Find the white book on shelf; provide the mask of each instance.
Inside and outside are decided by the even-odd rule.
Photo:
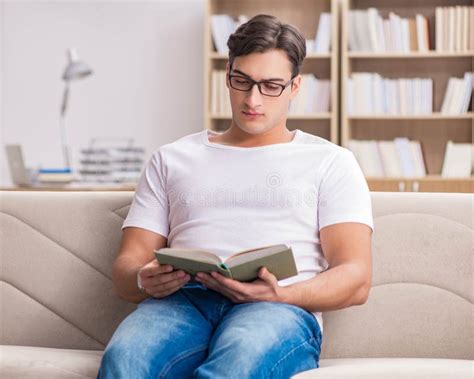
[[[318,112],[328,112],[330,111],[331,89],[330,80],[318,80],[318,86],[322,89],[320,90],[321,96],[319,103],[320,103],[319,107]]]
[[[393,12],[389,12],[389,18],[391,26],[391,32],[393,45],[394,49],[393,51],[396,52],[401,52],[403,51],[402,47],[402,43],[401,36],[402,35],[401,20],[399,16]]]
[[[352,10],[348,12],[348,23],[347,27],[348,33],[347,31],[348,37],[348,47],[350,51],[358,51],[360,50],[358,42],[356,27],[356,21],[355,12],[357,12]]]
[[[385,52],[388,50],[386,50],[384,34],[383,18],[382,17],[379,13],[376,20],[377,24],[377,31],[378,35],[379,51],[381,52]]]
[[[413,177],[415,174],[415,167],[414,158],[410,146],[410,142],[407,138],[403,137],[399,137],[394,139],[395,146],[400,162],[402,174],[403,177]]]
[[[455,8],[453,7],[448,7],[447,9],[449,21],[448,22],[448,41],[447,50],[451,52],[455,51]]]
[[[301,93],[299,93],[297,97],[300,97],[298,104],[298,114],[304,114],[308,113],[307,110],[307,100],[310,95],[310,93],[312,90],[312,86],[313,84],[311,80],[311,75],[309,74],[304,74],[304,80],[305,82],[300,89]]]
[[[388,87],[390,95],[389,100],[390,98],[390,114],[397,115],[400,113],[399,98],[399,93],[398,80],[394,79],[388,79]]]
[[[383,91],[383,105],[384,113],[386,114],[390,114],[392,113],[391,106],[391,91],[389,87],[389,83],[390,79],[384,78],[382,79]]]
[[[324,89],[322,85],[322,80],[317,78],[314,75],[314,94],[312,108],[312,112],[316,113],[323,112],[322,108],[321,99],[323,97],[323,93],[322,92]]]
[[[406,18],[401,18],[401,25],[402,31],[401,29],[402,34],[401,38],[402,44],[402,51],[406,53],[410,53],[410,37],[409,20]]]
[[[426,167],[425,167],[423,155],[421,145],[419,141],[410,141],[410,147],[414,158],[415,170],[415,176],[418,177],[425,177],[426,175]]]
[[[368,23],[368,15],[367,11],[360,11],[356,13],[356,22],[357,32],[359,36],[359,40],[361,45],[361,50],[365,52],[369,52],[373,50],[371,50],[370,35]]]
[[[472,168],[472,157],[473,145],[466,143],[453,143],[452,141],[448,141],[446,147],[442,170],[441,177],[453,177],[466,178],[471,176]]]
[[[374,114],[384,114],[383,99],[383,78],[378,74],[376,73],[372,75],[371,88],[372,97],[371,95],[372,104],[371,107]]]
[[[407,79],[403,78],[399,78],[401,79],[398,79],[399,99],[399,112],[402,116],[407,114],[407,101],[406,97],[407,89]]]
[[[225,84],[225,71],[221,70],[220,69],[218,73],[219,91],[219,97],[218,110],[219,114],[225,115],[226,108],[225,103],[225,90],[224,92]]]
[[[442,52],[443,50],[443,32],[444,34],[443,27],[443,11],[442,7],[436,7],[435,10],[435,48],[437,52]]]
[[[414,80],[410,79],[406,79],[406,111],[408,115],[414,114],[414,92],[413,94],[414,89],[413,88]]]
[[[468,46],[468,50],[473,51],[474,49],[474,7],[472,6],[470,7],[469,8],[469,29]]]
[[[377,28],[379,14],[376,8],[371,7],[367,9],[367,16],[369,35],[370,51],[377,52],[382,51],[381,44],[378,39],[382,37],[378,33],[378,26]]]
[[[441,114],[448,114],[451,107],[450,103],[452,102],[452,99],[454,95],[455,83],[454,78],[449,78],[447,87],[444,96],[442,105],[440,110]]]
[[[425,96],[427,100],[426,101],[426,108],[425,113],[429,114],[433,113],[433,79],[429,78],[428,79],[424,79],[424,86],[426,95]]]
[[[382,20],[383,30],[384,41],[385,47],[385,51],[388,52],[394,51],[394,49],[392,39],[391,29],[390,20],[388,19],[384,19]]]
[[[309,79],[309,75],[305,73],[302,77],[301,84],[298,96],[295,98],[296,102],[295,108],[295,114],[302,115],[306,113],[306,100],[310,91],[311,79]]]
[[[463,94],[462,103],[460,107],[460,113],[464,113],[468,112],[472,94],[473,93],[474,79],[474,73],[472,72],[466,72],[464,76],[463,83]]]
[[[320,100],[324,97],[323,96],[324,87],[322,83],[323,82],[322,80],[315,77],[315,88],[314,90],[315,94],[313,104],[313,112],[317,113],[325,111],[323,110],[323,106]]]
[[[387,141],[383,140],[378,142],[378,144],[381,158],[384,171],[386,177],[402,177],[402,173],[400,163],[397,152],[395,146],[394,141]]]
[[[210,96],[211,102],[211,114],[215,114],[219,113],[218,110],[218,102],[219,90],[218,71],[216,70],[212,70],[211,77],[211,92]]]
[[[462,39],[461,50],[464,51],[468,51],[468,47],[469,25],[469,7],[463,5],[462,10]]]
[[[455,16],[456,20],[455,37],[455,51],[462,51],[462,36],[463,24],[462,26],[463,16],[462,7],[460,6],[455,6]]]
[[[415,114],[420,114],[422,113],[423,103],[425,100],[422,96],[422,80],[418,78],[416,78],[412,80],[412,113]]]
[[[315,112],[315,102],[317,87],[317,80],[313,73],[308,75],[309,86],[309,90],[307,96],[305,100],[305,113],[310,114]]]
[[[427,32],[425,23],[426,19],[424,16],[420,14],[416,14],[415,18],[416,22],[417,38],[418,50],[421,51],[428,51],[428,47],[426,43],[426,32]]]
[[[370,170],[370,175],[366,176],[377,177],[384,177],[385,175],[384,168],[382,162],[382,160],[377,141],[375,140],[369,140],[367,143],[367,150],[369,153],[368,157]]]
[[[463,103],[464,95],[464,80],[459,78],[454,78],[455,85],[454,86],[454,91],[451,103],[450,102],[450,107],[448,111],[449,114],[460,114]]]
[[[330,51],[331,37],[331,14],[323,11],[320,15],[318,27],[315,39],[315,52],[322,53],[326,53]]]
[[[450,22],[449,9],[446,7],[442,7],[443,28],[443,38],[442,36],[443,42],[443,51],[449,51],[449,44]]]
[[[371,89],[372,73],[353,73],[354,85],[354,109],[357,114],[373,114],[372,105],[372,98]]]

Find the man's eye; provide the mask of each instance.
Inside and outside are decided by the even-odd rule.
[[[269,90],[275,90],[279,89],[279,86],[271,83],[263,83],[264,88],[268,89]]]
[[[248,84],[249,82],[248,80],[242,79],[235,79],[236,83],[241,84]]]

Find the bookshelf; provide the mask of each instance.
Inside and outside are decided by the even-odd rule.
[[[211,112],[211,79],[213,70],[224,70],[228,59],[227,55],[218,53],[213,44],[211,28],[211,15],[226,14],[236,18],[240,15],[245,15],[249,18],[261,13],[271,14],[279,18],[283,22],[293,24],[302,32],[306,39],[314,39],[318,27],[319,17],[322,12],[331,13],[331,46],[330,53],[307,53],[301,72],[303,74],[313,74],[319,79],[330,80],[331,103],[329,112],[308,114],[290,114],[286,124],[289,130],[299,129],[312,134],[320,136],[335,143],[339,143],[338,112],[338,72],[339,68],[338,55],[338,9],[337,0],[207,0],[206,4],[204,32],[204,128],[219,131],[226,130],[230,126],[231,114],[218,114]]]
[[[474,192],[474,178],[441,178],[441,173],[447,141],[451,140],[457,143],[472,143],[474,124],[473,102],[471,100],[468,112],[463,114],[441,114],[440,111],[449,78],[456,77],[462,78],[465,72],[474,71],[474,50],[450,52],[432,50],[435,46],[435,29],[436,7],[472,6],[472,2],[464,0],[341,0],[341,39],[340,43],[341,61],[340,115],[341,123],[341,145],[347,148],[348,140],[392,140],[397,137],[404,137],[421,142],[427,174],[424,178],[367,178],[371,190],[380,191],[423,191],[446,192]],[[431,78],[433,82],[433,113],[410,115],[366,114],[351,115],[348,111],[348,81],[352,74],[359,72],[377,73],[385,78]],[[379,52],[349,51],[349,10],[365,10],[371,7],[377,8],[382,18],[387,18],[390,12],[394,12],[401,17],[414,18],[416,14],[421,14],[429,20],[429,37],[430,51],[393,52],[385,53]]]

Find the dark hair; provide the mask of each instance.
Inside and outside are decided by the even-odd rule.
[[[306,42],[304,37],[297,28],[289,24],[284,24],[274,16],[261,14],[254,17],[247,22],[241,25],[229,38],[227,44],[229,51],[229,61],[231,67],[236,57],[250,54],[254,52],[259,52],[263,53],[273,49],[280,49],[285,51],[292,65],[292,77],[299,74],[303,61],[306,55]]]

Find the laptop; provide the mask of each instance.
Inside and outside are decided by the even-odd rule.
[[[29,171],[26,167],[24,161],[21,145],[17,144],[7,144],[5,146],[8,164],[9,166],[11,178],[13,183],[18,186],[31,186],[32,184]]]

